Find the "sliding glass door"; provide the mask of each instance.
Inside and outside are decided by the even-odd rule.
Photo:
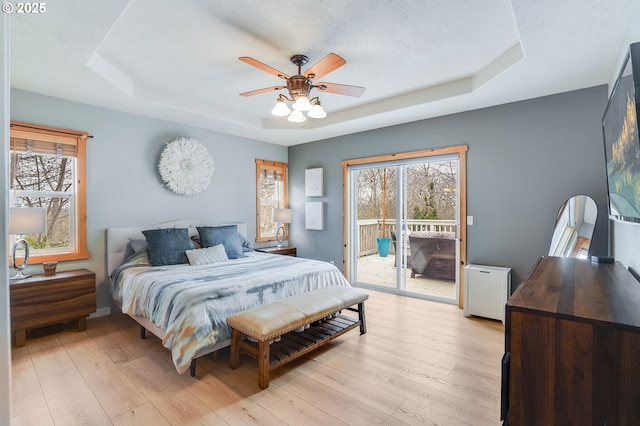
[[[359,285],[392,292],[407,293],[421,297],[452,303],[458,303],[460,252],[459,238],[460,218],[459,202],[460,186],[459,174],[460,164],[458,154],[449,154],[375,162],[363,162],[346,167],[348,216],[348,273],[351,281]]]

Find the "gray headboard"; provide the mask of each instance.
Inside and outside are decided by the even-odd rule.
[[[129,227],[115,227],[107,228],[106,233],[106,250],[107,256],[106,260],[107,274],[110,276],[114,269],[118,267],[124,261],[127,245],[131,240],[140,239],[146,239],[142,231],[151,229],[172,228],[188,228],[190,236],[198,235],[196,227],[201,226],[210,226],[237,225],[239,233],[246,237],[247,233],[246,223],[218,223],[201,220],[187,219],[180,219],[161,223]]]

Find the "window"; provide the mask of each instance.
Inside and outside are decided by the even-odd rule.
[[[256,213],[257,219],[256,238],[256,242],[275,241],[277,224],[271,221],[271,215],[273,208],[283,208],[287,207],[287,164],[278,162],[256,159]],[[283,224],[285,231],[285,239],[288,239],[288,228],[286,224]]]
[[[86,240],[86,198],[85,165],[87,133],[71,130],[53,128],[11,121],[10,134],[10,197],[12,205],[28,207],[45,207],[47,212],[47,232],[24,236],[30,244],[30,264],[53,260],[61,261],[68,260],[85,259],[89,257]],[[10,234],[10,245],[17,237]]]

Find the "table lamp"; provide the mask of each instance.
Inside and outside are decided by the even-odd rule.
[[[277,247],[282,247],[282,243],[285,238],[285,230],[283,224],[291,223],[292,219],[292,210],[287,208],[274,208],[272,211],[272,222],[276,222],[279,226],[276,231],[276,235]]]
[[[12,251],[13,268],[17,271],[16,275],[10,278],[11,280],[24,279],[31,275],[24,275],[22,270],[27,266],[29,257],[29,246],[26,240],[22,236],[32,234],[46,232],[47,224],[46,220],[47,216],[47,208],[21,207],[12,207],[10,210],[8,234],[20,236],[13,246]],[[19,245],[24,246],[24,259],[21,265],[18,265],[16,261],[16,254]]]

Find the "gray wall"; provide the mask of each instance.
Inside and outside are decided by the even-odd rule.
[[[342,214],[343,210],[341,160],[465,144],[469,146],[467,166],[467,214],[474,216],[474,226],[468,226],[467,263],[513,267],[513,283],[519,283],[534,265],[538,258],[547,253],[557,210],[566,199],[575,194],[588,194],[597,201],[599,212],[592,252],[603,256],[607,251],[606,186],[601,120],[607,97],[606,85],[592,88],[381,129],[290,147],[289,153],[290,203],[294,211],[290,243],[297,246],[299,256],[335,261],[336,265],[342,264]],[[325,231],[309,231],[304,229],[304,169],[323,166],[325,183]]]
[[[640,224],[624,222],[612,222],[612,239],[613,247],[612,254],[616,260],[621,262],[624,266],[633,268],[638,273],[640,273]]]
[[[86,261],[65,262],[58,267],[62,270],[85,267],[96,272],[98,283],[98,309],[110,306],[105,277],[105,228],[113,226],[135,226],[182,218],[196,218],[222,222],[229,221],[247,222],[248,236],[255,239],[255,158],[287,162],[287,148],[280,146],[232,136],[178,124],[63,100],[18,90],[11,90],[11,119],[38,124],[86,131],[95,137],[87,141],[87,238],[91,258]],[[215,170],[210,187],[197,195],[188,197],[175,195],[163,186],[157,168],[158,157],[166,143],[183,136],[197,139],[208,148],[215,161]],[[35,271],[41,271],[41,265],[34,265]]]

